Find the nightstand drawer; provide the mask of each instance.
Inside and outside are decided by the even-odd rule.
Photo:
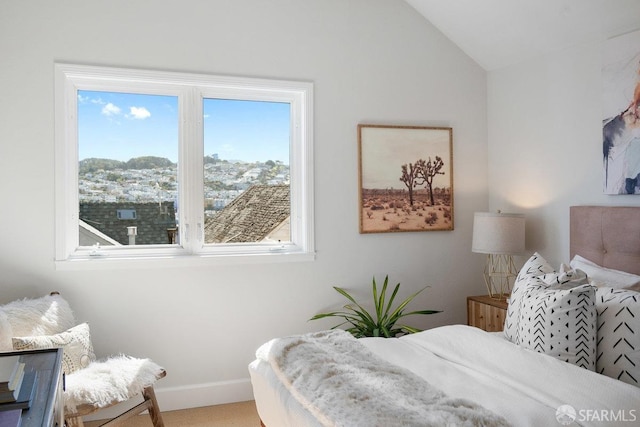
[[[487,295],[473,296],[467,297],[467,321],[468,325],[477,327],[489,332],[493,332],[502,331],[507,311],[508,304],[506,298],[500,299],[494,299]]]

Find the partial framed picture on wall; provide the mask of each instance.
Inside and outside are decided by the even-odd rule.
[[[635,31],[606,41],[603,46],[603,67],[602,71],[603,81],[603,163],[604,193],[612,195],[621,194],[640,194],[640,31]]]
[[[359,124],[358,128],[360,233],[407,232],[449,230],[454,230],[452,127],[399,126],[387,125]]]

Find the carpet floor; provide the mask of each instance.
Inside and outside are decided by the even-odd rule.
[[[254,401],[243,402],[172,411],[162,412],[162,417],[166,427],[260,427],[260,422]],[[134,417],[126,422],[126,427],[153,427],[149,416],[147,414]],[[100,421],[93,421],[89,422],[85,422],[85,427],[95,427],[101,425]]]

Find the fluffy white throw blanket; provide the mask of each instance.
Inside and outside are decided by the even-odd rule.
[[[82,415],[129,399],[139,394],[147,387],[154,384],[156,380],[164,376],[164,369],[149,359],[141,359],[123,355],[117,355],[102,361],[93,361],[86,367],[66,376],[66,389],[64,393],[65,412],[71,414],[78,414]]]
[[[350,334],[341,330],[326,331],[272,340],[259,348],[256,354],[258,358],[269,362],[278,377],[296,399],[324,426],[358,427],[421,426],[504,426],[510,425],[503,418],[468,400],[451,398],[409,370],[389,363],[370,352]]]

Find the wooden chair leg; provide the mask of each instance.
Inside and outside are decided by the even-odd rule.
[[[69,418],[65,418],[65,426],[68,427],[84,427],[83,418],[80,416],[77,417]]]
[[[143,398],[149,402],[148,411],[150,418],[151,416],[152,423],[154,427],[164,427],[164,425],[160,410],[158,405],[153,386],[149,386],[143,390]]]
[[[142,393],[143,401],[121,414],[101,424],[101,427],[111,427],[122,426],[126,424],[127,420],[140,414],[146,410],[151,418],[152,424],[155,427],[164,427],[164,424],[153,387],[154,386],[150,386],[145,388]],[[85,427],[81,416],[77,416],[75,417],[70,417],[65,419],[65,423],[66,427]]]

